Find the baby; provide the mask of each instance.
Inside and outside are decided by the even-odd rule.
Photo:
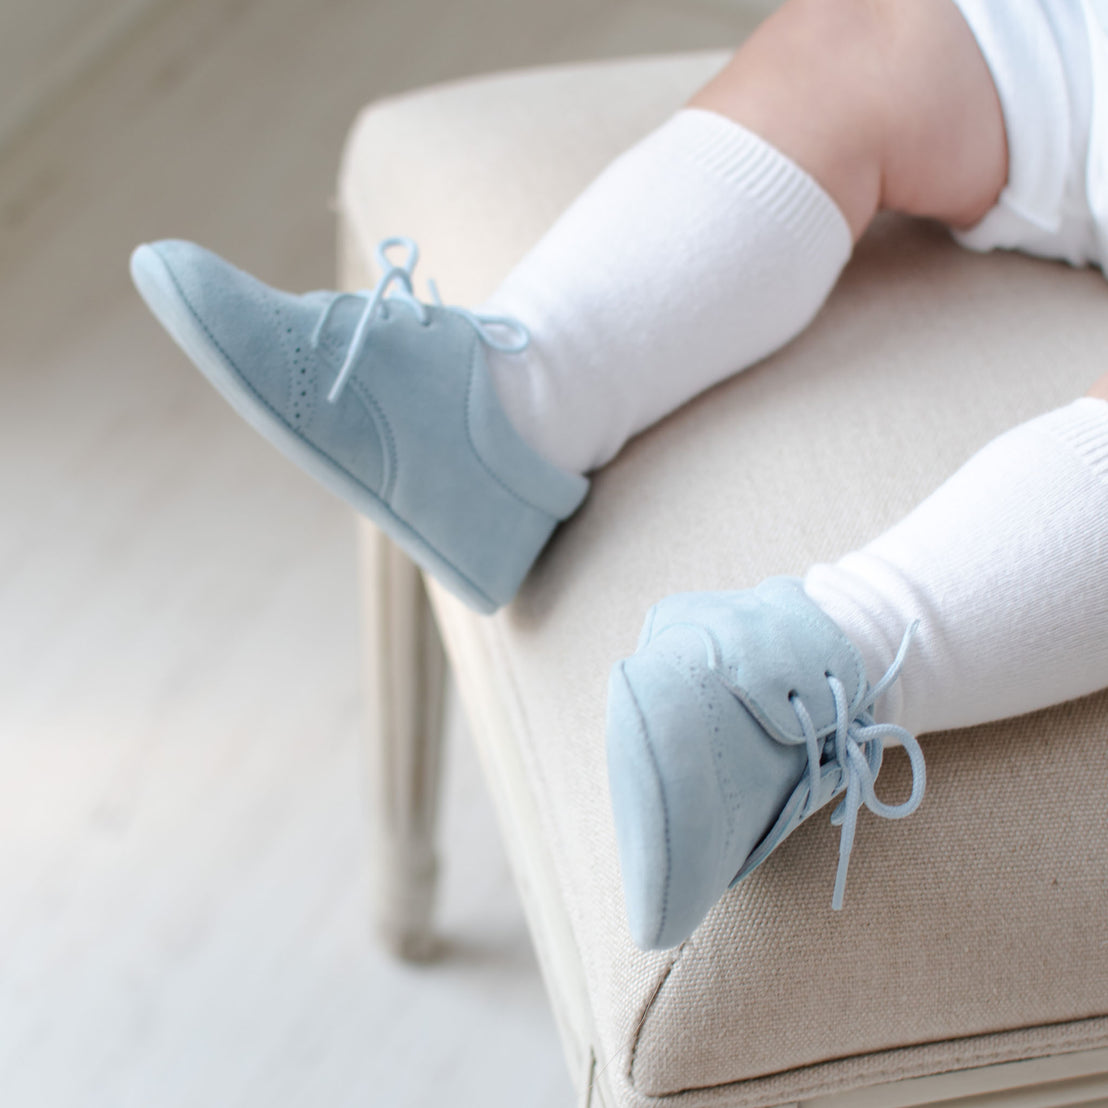
[[[131,260],[134,280],[153,313],[228,401],[279,449],[382,528],[424,568],[476,610],[487,613],[510,601],[550,534],[588,495],[588,473],[609,462],[629,439],[699,393],[791,341],[817,313],[872,218],[883,208],[944,221],[969,249],[1012,248],[1081,265],[1103,263],[1108,243],[1108,124],[1098,103],[1108,78],[1108,5],[1092,0],[788,0],[689,104],[607,167],[484,303],[473,310],[419,302],[411,291],[417,248],[405,238],[381,243],[379,284],[369,292],[286,294],[269,288],[197,246],[172,240],[138,247]],[[1108,686],[1108,376],[1084,398],[1013,429],[984,448],[906,518],[862,549],[796,578],[774,577],[747,591],[670,595],[650,609],[636,652],[612,669],[606,734],[612,801],[631,936],[644,949],[682,942],[729,886],[760,864],[806,817],[839,798],[832,819],[843,827],[832,906],[840,907],[859,808],[893,819],[909,815],[924,796],[924,762],[916,734],[1004,719]],[[905,747],[914,773],[910,797],[894,806],[877,799],[874,783],[886,744]]]

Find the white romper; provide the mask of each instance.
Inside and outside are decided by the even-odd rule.
[[[996,205],[973,227],[954,234],[959,243],[973,250],[1013,249],[1078,265],[1103,265],[1108,251],[1108,0],[954,0],[973,32],[996,85],[1004,117],[1009,149],[1009,177]]]

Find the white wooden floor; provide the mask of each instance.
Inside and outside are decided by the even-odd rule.
[[[328,202],[343,133],[358,106],[382,93],[485,69],[614,53],[726,45],[749,20],[736,3],[569,0],[189,0],[168,5],[0,162],[0,1106],[11,1108],[151,1106],[568,1106],[571,1090],[489,810],[460,721],[448,757],[447,857],[441,921],[451,952],[441,964],[417,970],[387,961],[368,935],[351,518],[243,427],[147,318],[125,275],[128,250],[146,237],[195,237],[276,283],[299,289],[331,284],[333,227]]]

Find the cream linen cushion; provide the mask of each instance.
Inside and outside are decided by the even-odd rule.
[[[691,939],[674,952],[643,954],[631,944],[624,920],[604,755],[605,685],[611,663],[632,650],[646,607],[673,590],[738,588],[839,555],[883,531],[998,432],[1082,393],[1108,366],[1108,288],[1100,275],[1012,255],[975,256],[956,247],[940,227],[886,219],[866,236],[830,302],[811,328],[785,350],[702,396],[633,442],[601,473],[583,510],[554,537],[513,606],[490,620],[472,616],[438,590],[435,610],[472,649],[457,662],[464,696],[478,718],[508,718],[552,873],[545,895],[560,903],[579,959],[605,1097],[620,1105],[762,1105],[899,1078],[1108,1045],[1108,697],[1101,695],[1017,720],[925,739],[929,789],[919,813],[897,825],[862,815],[844,912],[829,911],[838,836],[823,813],[803,826],[758,873],[726,896]],[[352,133],[340,186],[352,270],[357,270],[385,234],[412,234],[448,303],[477,304],[606,162],[664,118],[725,60],[714,53],[539,70],[480,79],[406,95],[368,108]],[[894,757],[881,782],[884,796],[907,795],[906,761]],[[529,904],[540,956],[552,972],[540,908]],[[671,278],[696,283],[694,269]]]

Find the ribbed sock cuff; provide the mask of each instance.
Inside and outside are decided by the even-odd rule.
[[[685,107],[677,112],[663,127],[673,130],[676,141],[680,141],[683,156],[712,174],[717,175],[735,189],[736,195],[756,204],[815,253],[833,252],[845,263],[853,250],[853,237],[845,217],[835,201],[813,177],[767,141],[737,122],[711,110]]]
[[[1092,397],[1083,397],[1059,409],[1049,412],[1033,421],[1034,425],[1067,445],[1079,456],[1084,464],[1096,474],[1101,481],[1108,483],[1108,401]]]

